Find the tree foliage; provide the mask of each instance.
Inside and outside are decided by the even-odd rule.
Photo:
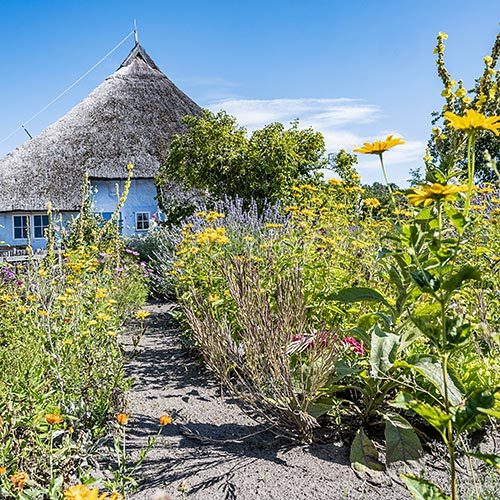
[[[282,123],[272,123],[248,135],[246,129],[238,125],[236,119],[224,112],[214,114],[206,109],[200,117],[191,116],[185,117],[186,132],[174,138],[167,158],[158,175],[157,184],[160,190],[170,182],[179,182],[187,188],[207,191],[216,198],[237,196],[248,199],[276,201],[285,197],[294,183],[314,177],[325,164],[325,146],[322,134],[310,128],[300,130],[298,121],[293,121],[288,129]]]

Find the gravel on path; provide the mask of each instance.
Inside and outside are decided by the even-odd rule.
[[[236,403],[223,395],[220,387],[206,370],[180,345],[178,329],[168,313],[172,306],[167,304],[150,304],[146,308],[151,314],[147,319],[147,329],[132,360],[127,365],[127,372],[135,381],[128,395],[129,425],[129,449],[135,457],[146,446],[148,438],[158,431],[158,417],[163,414],[177,414],[173,424],[166,426],[154,449],[148,455],[140,472],[138,492],[131,496],[132,500],[161,500],[182,498],[200,500],[306,500],[372,500],[379,499],[397,500],[411,498],[405,489],[385,476],[382,481],[373,482],[359,478],[349,465],[349,449],[341,443],[318,444],[307,446],[294,445],[281,438],[277,438],[244,413]],[[132,348],[132,333],[123,340],[128,353]],[[190,437],[190,433],[207,439]]]

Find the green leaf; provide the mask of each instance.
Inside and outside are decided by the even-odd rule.
[[[427,271],[411,271],[410,274],[412,278],[417,285],[422,291],[426,292],[433,291],[437,291],[440,287],[440,280],[434,277]]]
[[[496,469],[500,469],[500,456],[493,454],[476,453],[472,453],[468,452],[467,455],[478,459],[481,460],[487,464],[496,468]]]
[[[368,469],[376,471],[383,471],[386,467],[378,460],[378,453],[372,441],[368,437],[362,428],[359,428],[351,446],[350,457],[351,466],[356,470],[360,472],[364,472]]]
[[[471,430],[487,418],[484,413],[492,410],[496,404],[495,396],[495,392],[490,390],[483,390],[479,389],[468,395],[464,405],[462,405],[456,410],[455,417],[455,424],[457,433],[459,434],[464,431]]]
[[[466,223],[466,220],[462,213],[451,205],[447,204],[444,204],[444,208],[445,212],[448,216],[451,222],[459,234],[462,234]]]
[[[444,386],[442,369],[441,364],[429,356],[423,356],[409,363],[403,361],[397,364],[414,370],[423,376],[428,381],[436,387],[444,397]],[[450,402],[454,405],[459,405],[463,399],[462,394],[456,386],[450,376],[448,374],[447,379],[448,397]]]
[[[490,416],[497,419],[500,419],[500,411],[490,408],[483,408],[479,407],[476,409],[480,412]]]
[[[394,407],[405,409],[409,409],[413,411],[423,418],[428,423],[440,432],[443,437],[448,422],[452,416],[446,414],[441,408],[440,408],[418,400],[408,393],[402,391],[396,398],[393,404]]]
[[[443,492],[440,488],[430,481],[415,476],[407,475],[402,475],[401,478],[405,484],[405,485],[414,498],[418,500],[450,500],[450,497]]]
[[[333,408],[333,404],[329,403],[317,402],[310,406],[307,412],[312,416],[315,418],[318,418],[328,413]]]
[[[419,439],[410,423],[400,415],[394,413],[390,413],[383,416],[386,422],[385,430],[386,448],[386,462],[388,466],[396,462],[410,463],[419,461],[423,456],[423,450]]]
[[[400,336],[392,333],[383,331],[378,325],[375,325],[372,331],[370,353],[370,362],[372,374],[373,376],[377,376],[386,372],[395,362],[400,340]]]
[[[373,289],[364,287],[352,287],[350,288],[346,288],[342,290],[332,297],[334,300],[345,303],[351,303],[355,302],[366,301],[379,302],[387,304],[386,299],[377,291]]]
[[[460,288],[463,282],[467,280],[472,280],[481,281],[481,274],[474,266],[466,265],[443,282],[442,287],[445,291],[452,292]]]

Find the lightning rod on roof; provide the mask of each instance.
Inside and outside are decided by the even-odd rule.
[[[139,42],[139,40],[137,26],[136,20],[134,18],[134,39],[136,44],[140,43]]]
[[[24,125],[21,125],[21,126],[26,133],[29,137],[31,139],[33,138],[31,134],[26,128]]]

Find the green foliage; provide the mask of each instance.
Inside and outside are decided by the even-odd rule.
[[[217,198],[238,196],[247,199],[274,201],[282,199],[288,195],[290,187],[297,181],[313,178],[318,169],[325,165],[324,155],[325,147],[322,135],[310,129],[300,130],[297,122],[293,122],[288,130],[283,124],[274,123],[254,132],[248,137],[245,129],[237,125],[235,118],[223,112],[215,114],[206,109],[200,117],[185,117],[186,132],[173,139],[168,156],[158,175],[157,184],[160,191],[171,181],[179,182],[188,189],[206,190]],[[161,199],[167,200],[168,193],[164,193]]]
[[[496,68],[500,54],[500,32],[496,37],[489,56],[484,58],[484,68],[481,76],[477,78],[474,86],[470,91],[466,90],[462,81],[455,82],[445,65],[444,54],[445,47],[444,41],[447,37],[444,33],[440,33],[435,51],[437,55],[437,72],[443,84],[442,96],[446,99],[442,111],[433,113],[433,125],[440,125],[433,128],[429,144],[430,153],[427,157],[427,180],[441,180],[436,178],[440,171],[447,178],[465,171],[466,161],[466,145],[461,134],[442,122],[445,111],[451,111],[460,115],[464,114],[465,110],[470,108],[481,112],[488,116],[500,116],[500,84],[499,73]],[[476,167],[477,179],[481,182],[494,182],[498,177],[494,163],[500,161],[500,138],[490,133],[481,132],[476,139]]]

